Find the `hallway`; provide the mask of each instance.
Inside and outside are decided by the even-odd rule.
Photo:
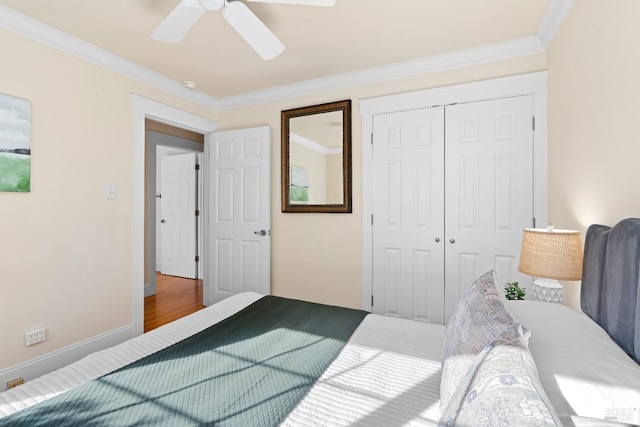
[[[203,282],[199,279],[189,279],[178,277],[163,275],[156,271],[156,286],[157,294],[144,298],[144,332],[147,332],[172,321],[190,314],[204,308],[203,301]]]

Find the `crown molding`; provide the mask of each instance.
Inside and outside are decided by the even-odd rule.
[[[220,110],[225,110],[317,93],[418,75],[432,72],[501,60],[526,55],[545,52],[537,37],[530,36],[522,38],[460,50],[372,68],[272,88],[218,99]]]
[[[103,49],[61,31],[0,4],[0,28],[5,28],[37,41],[81,58],[102,67],[126,76],[184,99],[214,110],[218,109],[218,100],[197,90],[188,90],[181,83],[141,66]]]
[[[544,49],[548,47],[563,22],[569,13],[575,2],[575,0],[551,0],[536,35]]]
[[[231,109],[334,90],[408,77],[428,73],[544,52],[573,6],[575,0],[551,0],[536,36],[532,36],[445,53],[416,59],[272,88],[221,98],[212,97],[197,90],[187,90],[181,83],[132,62],[54,28],[0,4],[0,28],[5,28],[93,63],[199,105],[218,111]]]
[[[310,139],[304,137],[300,135],[290,131],[290,141],[324,155],[342,154],[343,151],[342,148],[329,148],[322,145]]]

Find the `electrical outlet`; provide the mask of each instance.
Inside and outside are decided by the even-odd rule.
[[[43,341],[46,339],[45,329],[41,327],[28,330],[25,334],[25,345],[30,346]]]
[[[7,389],[11,389],[23,384],[24,382],[23,378],[21,377],[7,382]]]

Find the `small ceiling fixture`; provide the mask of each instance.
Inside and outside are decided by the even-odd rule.
[[[192,81],[185,81],[182,83],[185,88],[189,90],[193,90],[197,88],[197,83]]]
[[[245,4],[239,1],[217,0],[181,0],[177,7],[160,24],[151,35],[152,39],[165,42],[174,43],[179,43],[186,34],[206,10],[218,10],[223,8],[223,16],[233,29],[265,60],[272,59],[284,51],[285,46]],[[333,6],[336,0],[248,0],[255,2],[318,6]]]

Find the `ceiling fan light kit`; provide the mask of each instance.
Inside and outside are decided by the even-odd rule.
[[[206,10],[218,10],[223,7],[223,16],[230,25],[264,60],[269,60],[279,55],[285,50],[285,46],[245,4],[239,1],[217,0],[182,0],[178,5],[160,24],[151,35],[152,39],[165,42],[174,43],[180,42]],[[336,0],[247,0],[253,2],[319,6],[334,6]]]

